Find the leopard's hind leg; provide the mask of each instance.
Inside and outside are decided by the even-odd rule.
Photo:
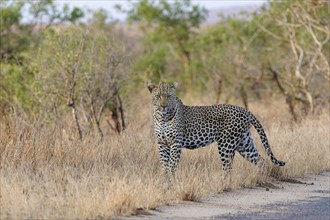
[[[247,129],[247,130],[243,135],[240,143],[236,150],[240,153],[240,155],[250,162],[256,165],[260,168],[262,168],[264,164],[264,160],[259,154],[255,144],[254,143],[251,133],[249,129]]]
[[[232,165],[233,159],[235,155],[235,149],[239,142],[239,138],[228,136],[222,135],[222,139],[221,137],[218,141],[217,139],[218,145],[218,151],[219,153],[222,166],[222,168],[226,175],[230,173],[232,169]]]

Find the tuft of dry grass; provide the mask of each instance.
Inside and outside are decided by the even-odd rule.
[[[143,115],[132,120],[129,127],[121,136],[107,136],[102,142],[91,135],[79,142],[69,137],[72,131],[62,130],[60,126],[51,129],[44,127],[39,123],[31,124],[26,124],[17,117],[11,117],[0,121],[0,178],[1,184],[0,201],[1,219],[66,219],[109,218],[116,216],[136,214],[141,210],[150,209],[162,204],[176,203],[184,200],[199,201],[202,197],[227,190],[255,185],[258,181],[264,178],[259,173],[257,167],[246,161],[237,154],[235,157],[233,171],[230,178],[224,179],[216,147],[213,145],[193,151],[184,150],[182,159],[175,177],[170,181],[162,173],[158,157],[157,146],[152,137],[149,109],[138,114]],[[329,114],[309,117],[299,124],[285,123],[290,119],[275,120],[277,112],[259,104],[255,104],[250,108],[261,120],[266,130],[272,148],[277,158],[286,162],[286,166],[282,168],[274,167],[267,157],[258,137],[254,134],[259,150],[266,160],[267,164],[266,178],[273,177],[280,178],[297,177],[330,169],[330,153]]]

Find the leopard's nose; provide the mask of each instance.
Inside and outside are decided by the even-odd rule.
[[[164,108],[167,107],[168,104],[166,99],[162,98],[160,101],[160,106]]]

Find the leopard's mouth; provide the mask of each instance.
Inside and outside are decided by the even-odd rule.
[[[158,111],[163,112],[170,112],[167,110],[169,110],[167,106],[165,107],[160,106],[158,109]]]

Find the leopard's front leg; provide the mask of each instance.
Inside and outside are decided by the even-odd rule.
[[[175,143],[170,146],[170,155],[169,166],[171,170],[172,175],[174,175],[179,161],[180,161],[181,155],[181,144]]]
[[[168,174],[169,169],[170,153],[170,147],[167,146],[167,145],[160,143],[159,144],[159,154],[160,160],[164,169],[165,173]]]

